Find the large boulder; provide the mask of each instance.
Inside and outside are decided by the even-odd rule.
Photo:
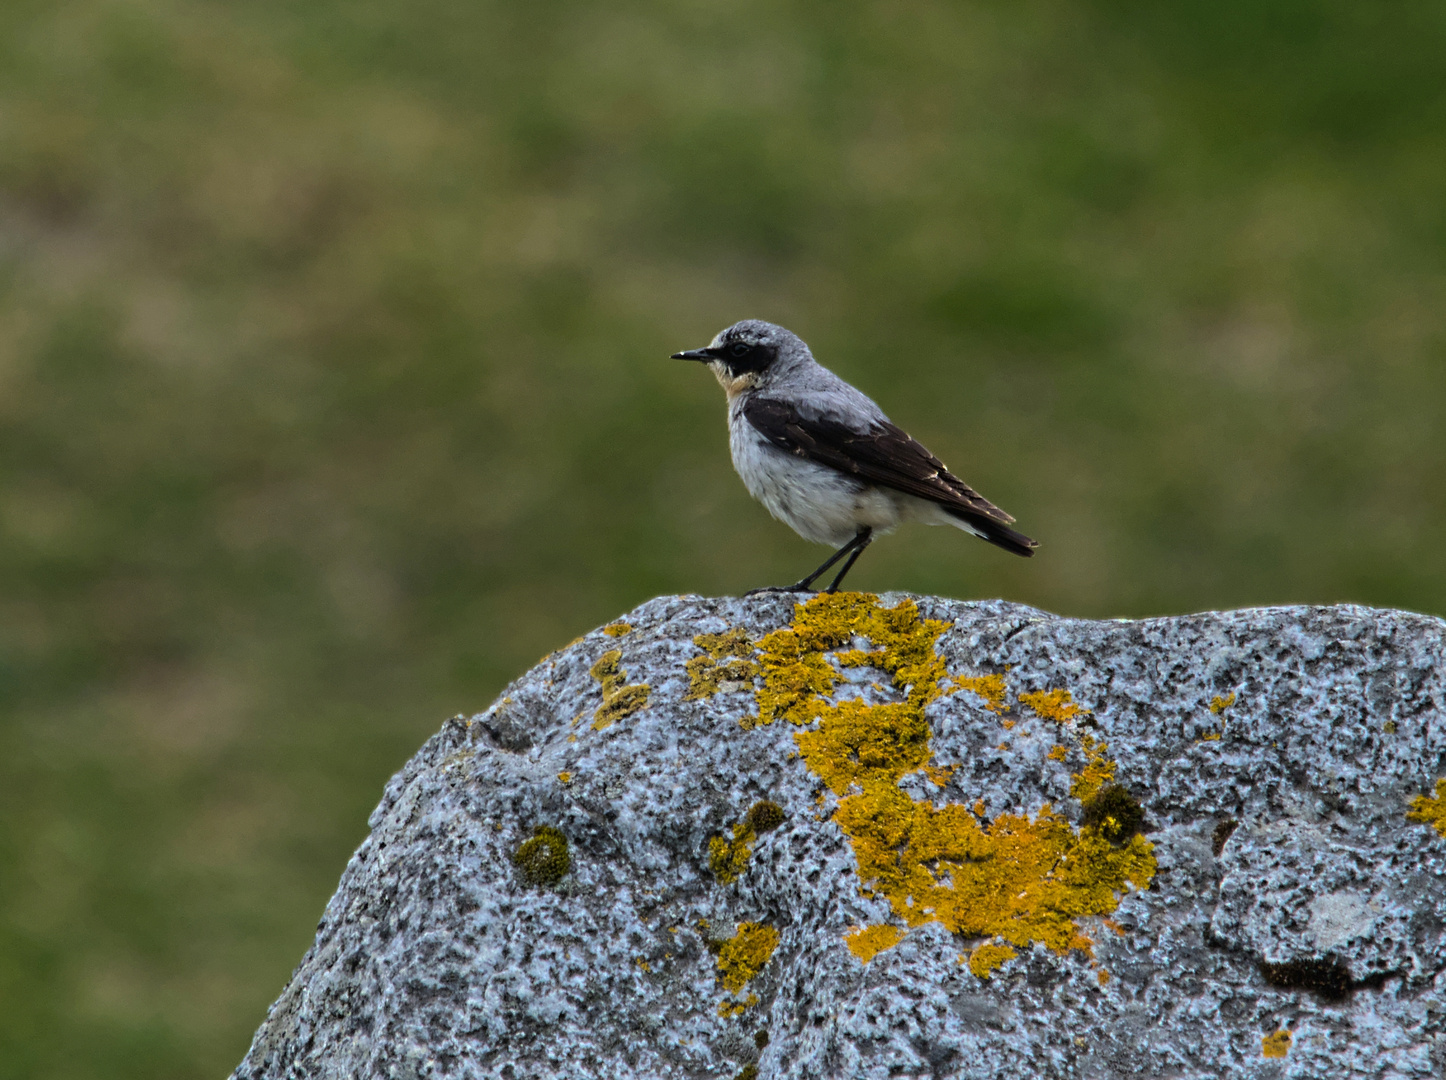
[[[1446,757],[1444,624],[1436,618],[1356,607],[1275,608],[1136,621],[1068,620],[1015,604],[853,593],[833,597],[659,598],[546,658],[481,715],[448,721],[389,784],[305,957],[258,1032],[236,1078],[349,1077],[647,1078],[1422,1077],[1446,1075]]]

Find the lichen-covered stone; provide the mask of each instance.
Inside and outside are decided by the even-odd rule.
[[[1446,1075],[1446,844],[1437,828],[1446,764],[1446,625],[1434,618],[1354,607],[1266,609],[1134,622],[1068,620],[1014,604],[847,594],[795,607],[794,597],[656,599],[547,658],[482,715],[450,721],[391,782],[298,970],[262,1026],[236,1078],[801,1078],[1429,1077]],[[544,828],[565,836],[571,868],[547,885],[530,884],[513,856]],[[728,856],[726,884],[709,859]]]

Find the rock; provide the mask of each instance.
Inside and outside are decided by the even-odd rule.
[[[1446,838],[1436,781],[1446,772],[1444,623],[1436,618],[1356,607],[1262,609],[1133,622],[1069,620],[1010,603],[844,594],[794,607],[794,597],[657,599],[545,659],[481,716],[450,720],[391,782],[321,921],[314,941],[234,1077],[692,1078],[1423,1077],[1446,1075]]]

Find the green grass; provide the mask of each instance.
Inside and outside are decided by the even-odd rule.
[[[873,547],[852,577],[858,587],[1008,597],[1074,615],[1139,615],[1261,603],[1353,601],[1446,613],[1446,84],[1439,79],[1446,15],[1434,4],[1041,2],[688,3],[101,0],[0,4],[0,1077],[208,1077],[228,1072],[299,957],[385,779],[447,714],[477,709],[545,652],[655,593],[725,593],[796,578],[822,556],[750,503],[727,462],[721,393],[703,371],[665,359],[744,315],[783,321],[1044,543],[1028,563],[942,530],[908,530]]]

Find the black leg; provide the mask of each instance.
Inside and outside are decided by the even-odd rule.
[[[751,590],[745,595],[749,596],[767,592],[797,592],[810,591],[814,581],[846,555],[852,553],[852,557],[837,578],[829,591],[834,591],[842,577],[852,565],[858,554],[871,541],[872,531],[871,527],[864,527],[850,540],[834,553],[812,573],[790,586],[770,586]]]
[[[866,527],[856,537],[857,543],[852,553],[826,591],[831,594],[837,591],[842,581],[862,552],[871,543],[872,533],[872,528]]]

